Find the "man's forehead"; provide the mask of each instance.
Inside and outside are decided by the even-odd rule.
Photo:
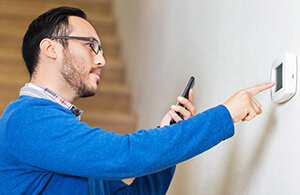
[[[89,22],[82,18],[75,16],[70,16],[69,19],[69,23],[72,27],[73,30],[71,34],[73,35],[80,36],[92,37],[99,41],[100,41],[98,36],[94,28]]]

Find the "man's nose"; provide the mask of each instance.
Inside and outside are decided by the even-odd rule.
[[[102,53],[100,51],[99,53],[95,55],[94,60],[94,61],[96,65],[101,67],[105,66],[106,62],[106,61]]]

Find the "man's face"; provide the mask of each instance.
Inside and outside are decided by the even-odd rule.
[[[76,91],[78,97],[87,97],[95,95],[98,89],[98,85],[100,80],[101,69],[105,64],[105,60],[100,51],[97,55],[89,46],[90,42],[89,41],[75,40],[70,39],[68,42],[68,47],[63,50],[63,54],[60,66],[60,71],[62,76],[71,88]],[[97,35],[94,29],[88,22],[81,18],[72,16],[69,19],[70,25],[74,29],[69,36],[86,37],[92,37],[96,39],[100,43],[99,37]]]

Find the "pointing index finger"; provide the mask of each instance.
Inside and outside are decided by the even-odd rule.
[[[260,92],[261,92],[270,88],[274,86],[276,84],[273,82],[269,82],[271,83],[267,83],[259,85],[252,87],[251,87],[245,90],[248,92],[253,96],[259,93]]]

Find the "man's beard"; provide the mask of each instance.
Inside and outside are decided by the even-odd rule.
[[[87,68],[84,64],[85,62],[83,58],[76,57],[71,55],[68,51],[64,50],[64,57],[63,61],[61,65],[61,69],[60,71],[63,77],[66,81],[71,87],[72,89],[76,91],[78,97],[83,97],[81,98],[93,96],[97,93],[97,89],[93,89],[85,84],[85,81],[88,82],[87,79],[89,78],[84,78],[84,76],[82,73],[91,71],[86,71],[86,69]],[[97,83],[97,87],[99,83],[99,81],[98,80]]]

